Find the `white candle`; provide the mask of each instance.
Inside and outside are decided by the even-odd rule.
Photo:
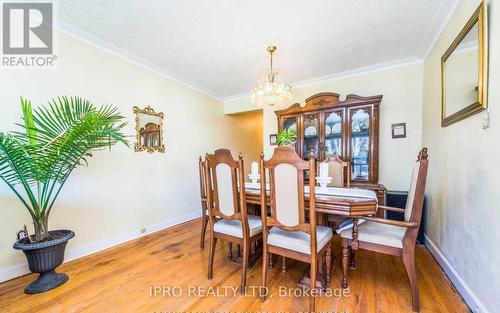
[[[327,163],[322,162],[321,164],[320,162],[320,177],[328,177],[329,175],[329,164]]]
[[[254,162],[251,163],[251,174],[254,175],[254,176],[259,174],[259,167],[258,163],[254,161]]]

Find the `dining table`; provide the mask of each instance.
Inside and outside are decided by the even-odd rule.
[[[315,189],[315,212],[319,215],[330,215],[346,217],[352,219],[352,224],[346,226],[352,229],[352,243],[351,247],[354,251],[358,249],[358,224],[362,216],[369,216],[377,214],[378,204],[377,194],[371,190],[356,188],[322,187],[317,186]],[[245,193],[247,205],[261,205],[261,188],[260,183],[245,182]],[[305,202],[305,208],[309,209],[308,203],[309,199],[309,186],[304,186]],[[308,277],[304,276],[301,280],[300,285],[308,285]],[[266,184],[267,201],[269,204],[269,184]],[[320,279],[317,284],[320,288],[325,285]]]

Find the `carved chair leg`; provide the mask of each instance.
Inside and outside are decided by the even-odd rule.
[[[342,263],[343,271],[342,288],[348,288],[348,277],[347,277],[349,258],[349,251],[348,244],[347,240],[343,239],[342,240]]]
[[[349,247],[350,257],[350,268],[352,269],[356,269],[356,253],[354,249],[351,248],[353,247]]]
[[[315,312],[315,298],[313,290],[317,289],[316,288],[317,274],[317,268],[318,260],[314,260],[316,259],[314,257],[310,265],[310,287],[311,289],[309,307],[309,312]]]
[[[201,231],[200,246],[201,249],[204,249],[205,238],[206,230],[208,222],[208,218],[207,216],[203,216],[202,219]]]
[[[233,244],[230,242],[228,242],[228,257],[231,261],[233,258],[233,250],[232,252]]]
[[[417,281],[416,274],[414,254],[414,250],[409,251],[403,251],[403,261],[408,277],[412,292],[412,304],[413,310],[418,312],[420,308],[419,294]]]
[[[240,257],[242,256],[241,251],[241,247],[238,243],[237,248],[237,256]]]
[[[208,269],[208,278],[209,280],[212,279],[213,275],[213,269],[214,257],[217,240],[218,239],[212,236],[211,235],[210,242],[209,260]]]
[[[271,268],[273,267],[273,257],[272,253],[269,253],[268,256],[269,261],[268,265],[270,269]]]
[[[331,278],[332,270],[332,266],[331,268],[332,263],[331,252],[331,247],[330,245],[327,249],[326,254],[326,281],[327,287],[330,287]]]
[[[286,257],[283,256],[282,259],[282,271],[284,274],[287,270],[286,265]]]
[[[242,265],[242,269],[241,288],[241,294],[246,294],[246,281],[248,265],[249,255],[249,242],[244,242],[243,247]]]

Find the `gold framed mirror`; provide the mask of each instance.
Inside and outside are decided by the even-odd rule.
[[[445,127],[478,113],[487,108],[488,43],[487,28],[487,4],[484,0],[479,6],[457,37],[441,58],[441,115],[442,127]]]
[[[136,152],[142,151],[146,151],[149,153],[158,152],[165,153],[165,148],[163,140],[163,119],[164,115],[162,112],[156,113],[152,107],[148,106],[142,109],[134,105],[133,111],[136,116],[135,118],[136,132],[136,139],[134,147]]]

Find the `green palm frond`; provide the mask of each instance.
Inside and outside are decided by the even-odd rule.
[[[16,194],[27,208],[35,219],[46,219],[58,195],[67,179],[75,167],[86,164],[93,151],[108,148],[117,143],[122,143],[128,146],[128,142],[122,130],[126,124],[123,116],[118,113],[116,107],[109,105],[97,107],[87,100],[75,97],[61,97],[52,100],[47,106],[37,108],[33,110],[29,100],[21,99],[24,123],[17,124],[24,130],[7,134],[0,133],[0,177]],[[21,195],[20,188],[24,191],[25,196]]]

